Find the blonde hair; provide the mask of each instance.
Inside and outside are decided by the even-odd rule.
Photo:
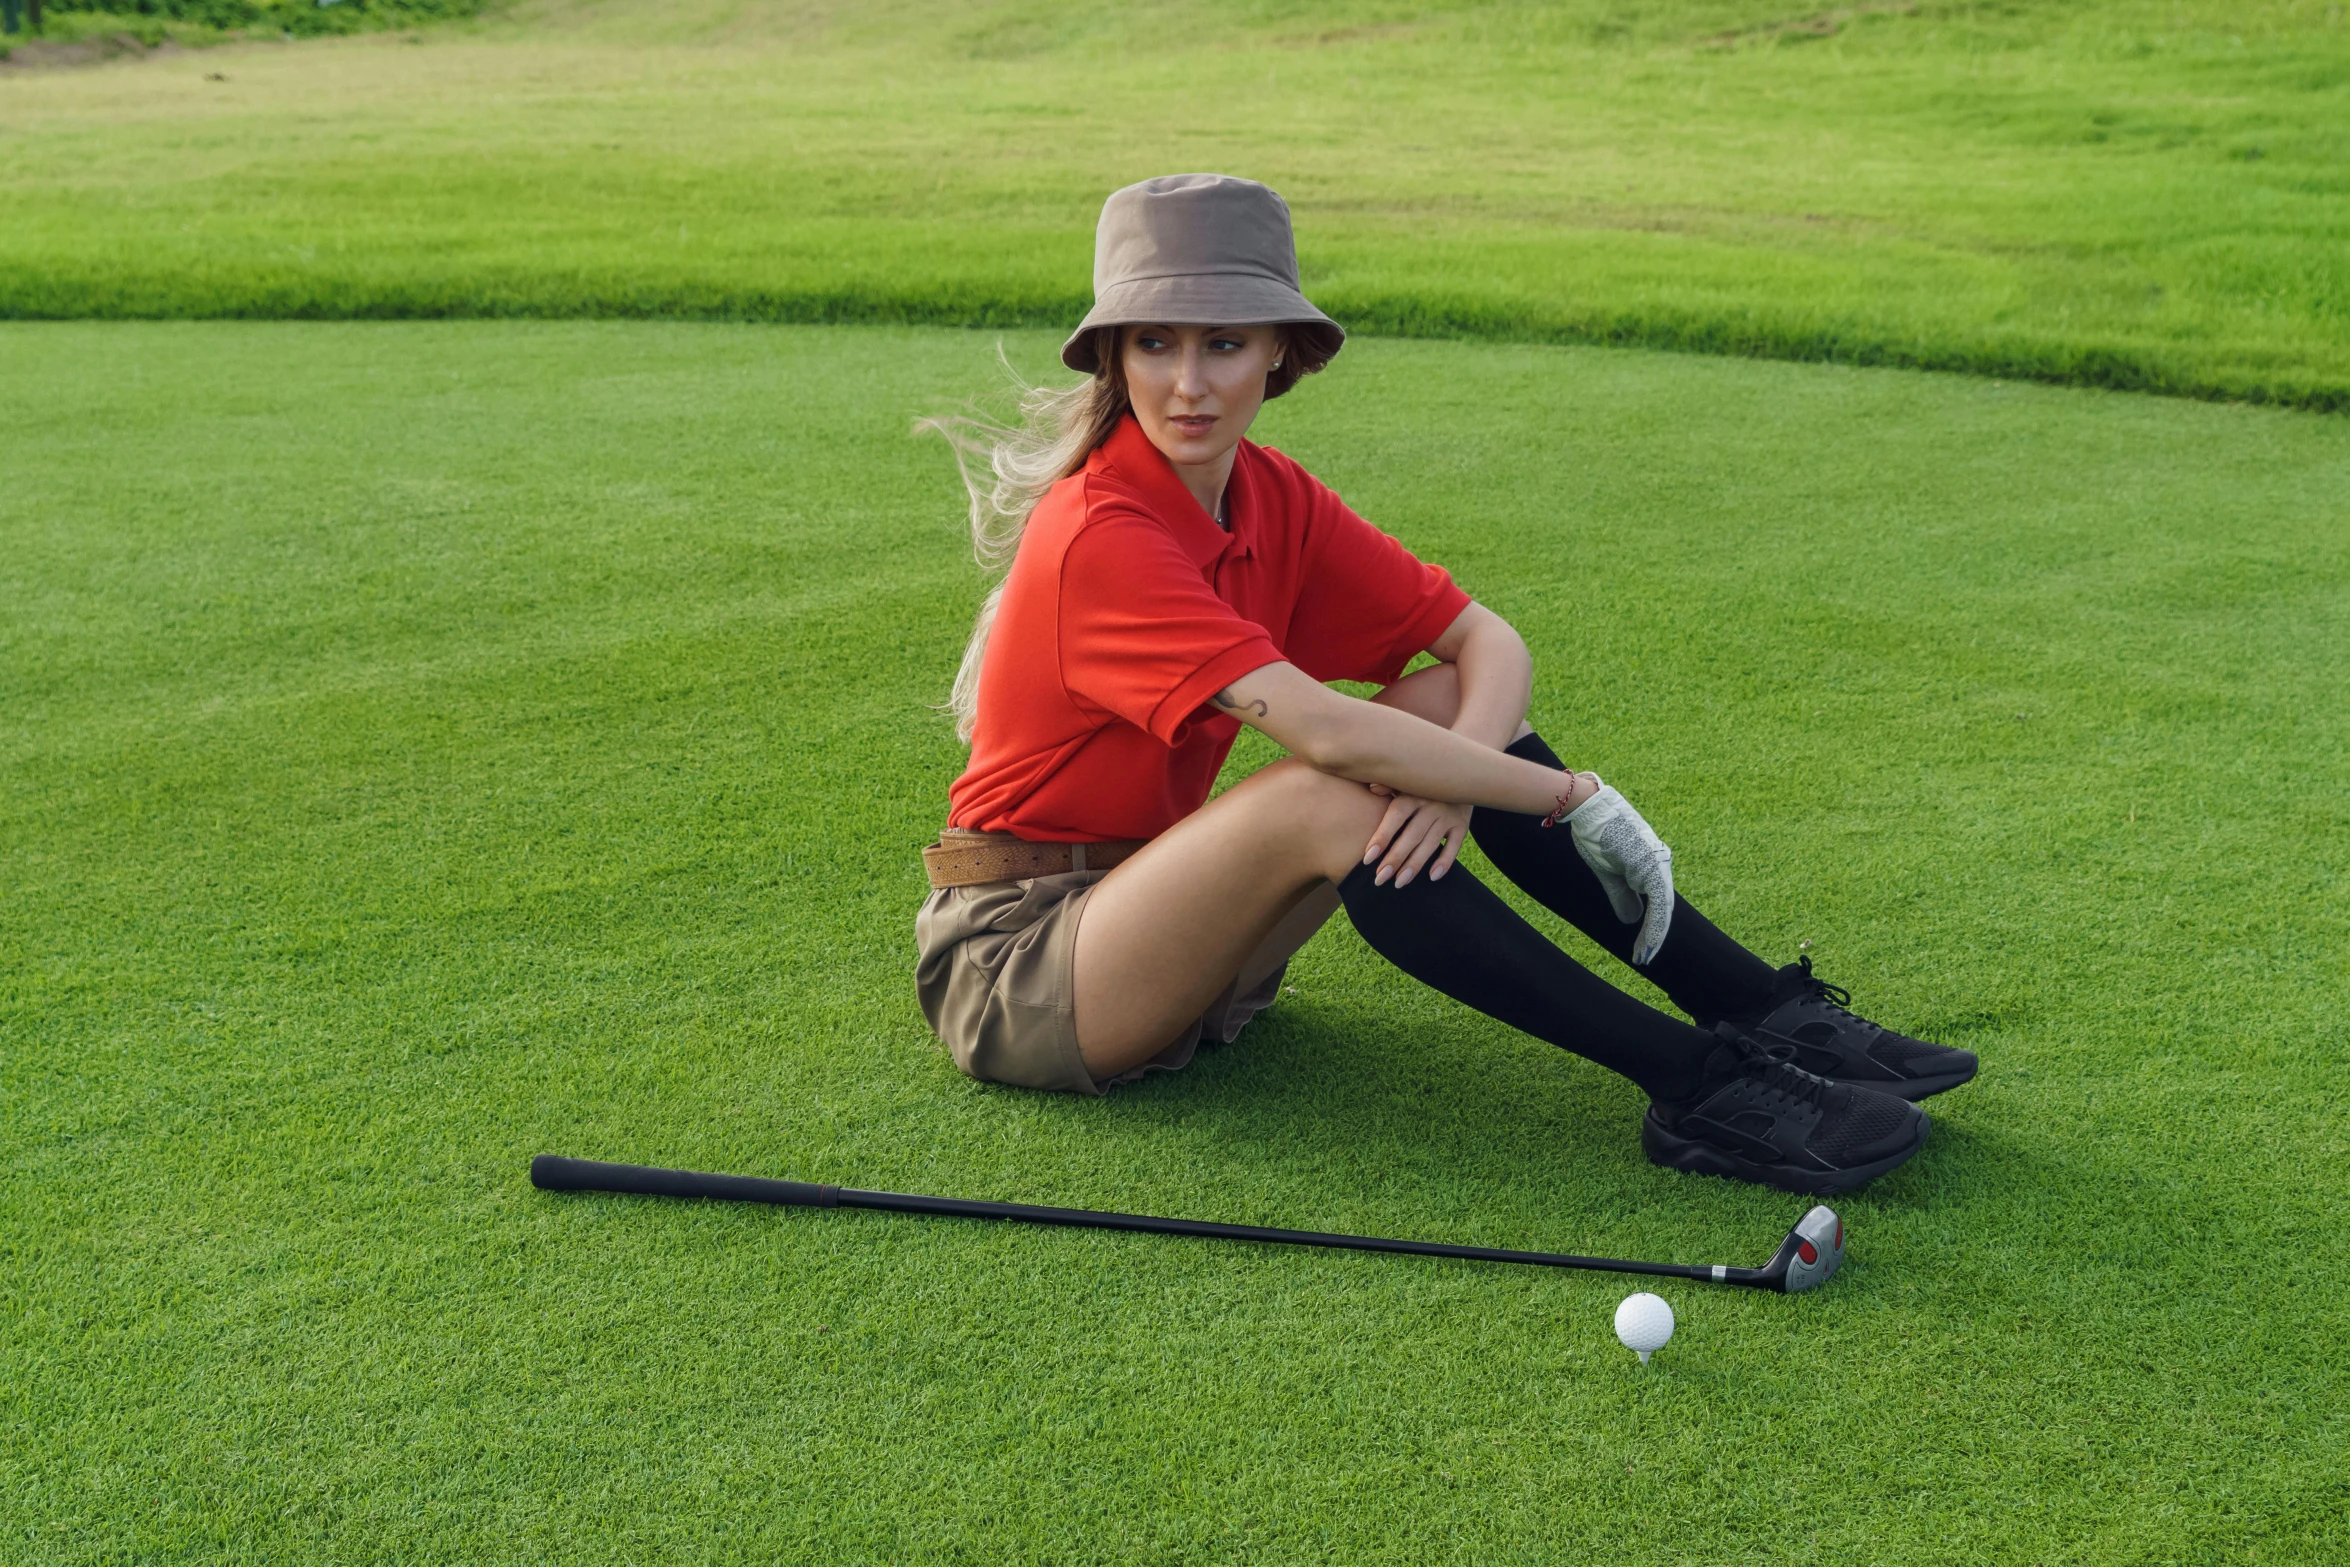
[[[1028,384],[1005,361],[1016,403],[1017,423],[995,418],[980,409],[918,420],[915,431],[938,434],[949,443],[969,497],[969,520],[975,557],[982,568],[994,574],[1009,568],[1034,507],[1057,482],[1081,470],[1091,453],[1115,432],[1129,405],[1118,355],[1118,328],[1097,328],[1097,372],[1086,381],[1065,388]],[[958,738],[969,744],[976,724],[980,672],[1005,585],[999,577],[984,599],[944,709],[953,713]]]

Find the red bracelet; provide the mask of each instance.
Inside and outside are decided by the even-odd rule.
[[[1550,814],[1542,818],[1539,825],[1547,828],[1555,825],[1569,814],[1574,784],[1573,781],[1567,794],[1557,797],[1557,808]],[[1571,780],[1579,780],[1579,774],[1570,774]]]

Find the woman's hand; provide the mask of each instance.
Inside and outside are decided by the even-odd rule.
[[[1425,799],[1372,784],[1373,792],[1388,796],[1388,806],[1365,851],[1362,863],[1380,862],[1374,885],[1406,885],[1426,867],[1431,880],[1440,879],[1456,860],[1467,833],[1472,808],[1466,805]]]
[[[1661,947],[1668,932],[1675,901],[1671,872],[1671,851],[1618,791],[1601,783],[1596,774],[1585,774],[1597,789],[1562,818],[1571,829],[1574,846],[1599,881],[1620,921],[1640,926],[1631,960],[1636,967],[1646,967]]]

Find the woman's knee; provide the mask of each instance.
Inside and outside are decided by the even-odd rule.
[[[1459,716],[1460,689],[1457,666],[1449,663],[1437,663],[1399,679],[1385,687],[1371,698],[1376,704],[1396,708],[1448,729]]]
[[[1249,804],[1262,812],[1284,840],[1305,847],[1325,876],[1336,866],[1339,875],[1362,850],[1385,811],[1386,802],[1363,785],[1322,771],[1297,758],[1287,758],[1263,768],[1232,791],[1233,796],[1248,790]]]
[[[1266,765],[1236,787],[1233,794],[1246,790],[1265,799],[1267,804],[1284,810],[1312,815],[1346,810],[1357,802],[1372,802],[1375,798],[1365,785],[1320,770],[1300,758],[1288,757]]]
[[[1460,714],[1460,689],[1457,665],[1439,662],[1389,684],[1370,700],[1405,711],[1441,727],[1451,728]],[[1511,734],[1511,744],[1535,731],[1522,715]]]

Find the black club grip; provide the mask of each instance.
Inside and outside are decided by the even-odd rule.
[[[667,1197],[692,1197],[798,1206],[835,1207],[839,1188],[804,1182],[637,1166],[540,1154],[532,1160],[530,1175],[535,1188],[553,1191],[593,1191]]]

